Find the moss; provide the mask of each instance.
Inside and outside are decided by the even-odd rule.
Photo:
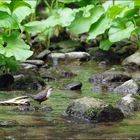
[[[84,114],[84,118],[88,119],[90,121],[96,121],[97,119],[98,113],[99,113],[101,109],[97,108],[91,108],[87,110]]]

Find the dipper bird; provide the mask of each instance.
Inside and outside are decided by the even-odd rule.
[[[38,102],[39,102],[40,105],[42,102],[47,100],[51,94],[52,92],[52,87],[46,87],[48,88],[44,88],[46,89],[33,96],[33,99]]]

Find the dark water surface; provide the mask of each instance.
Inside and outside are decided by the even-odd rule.
[[[79,75],[73,78],[64,78],[57,81],[49,82],[49,84],[53,86],[54,90],[53,94],[48,101],[44,102],[42,106],[44,105],[51,106],[54,110],[48,113],[39,111],[33,112],[19,112],[13,109],[16,107],[0,107],[0,121],[6,121],[17,122],[13,125],[5,126],[0,126],[0,140],[93,140],[95,139],[112,140],[124,139],[129,140],[133,139],[140,140],[140,113],[136,113],[136,115],[128,119],[123,120],[122,122],[112,123],[108,123],[94,124],[74,119],[68,117],[64,117],[63,114],[67,107],[70,102],[75,99],[85,96],[94,96],[98,98],[104,99],[112,103],[114,102],[114,98],[119,98],[115,95],[111,95],[111,96],[107,94],[103,95],[99,95],[92,92],[91,84],[88,81],[90,76],[95,73],[99,73],[106,69],[99,68],[92,62],[85,63],[81,64],[77,62],[67,65],[63,65],[56,69],[60,71],[65,69],[70,70]],[[68,83],[73,82],[77,82],[80,81],[84,84],[83,85],[81,92],[69,91],[62,90],[63,86],[64,86]],[[1,91],[0,98],[3,99],[7,99],[21,95],[28,94],[28,93],[21,91],[10,92],[6,93]]]

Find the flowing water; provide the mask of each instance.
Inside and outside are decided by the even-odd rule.
[[[94,62],[87,62],[82,64],[78,63],[74,63],[67,65],[63,65],[59,67],[55,67],[52,69],[56,69],[59,71],[66,70],[70,70],[79,75],[73,78],[61,78],[61,80],[48,82],[48,84],[53,86],[54,90],[52,95],[48,101],[43,102],[42,106],[45,105],[53,107],[53,111],[47,113],[39,111],[31,112],[20,112],[15,110],[14,107],[0,107],[0,122],[10,122],[14,125],[4,125],[0,127],[0,140],[59,140],[95,140],[93,139],[111,140],[125,139],[129,140],[133,139],[140,140],[140,113],[136,113],[136,115],[128,119],[124,119],[123,121],[115,123],[105,123],[95,124],[86,122],[63,116],[64,112],[71,101],[78,98],[85,96],[93,96],[97,98],[104,99],[104,100],[113,104],[120,98],[116,95],[110,95],[106,93],[102,94],[96,94],[92,92],[92,87],[88,80],[91,75],[95,73],[99,73],[106,70],[102,68],[98,68]],[[68,83],[73,82],[79,82],[80,80],[83,84],[82,90],[78,92],[74,91],[66,91],[61,89]],[[26,93],[22,91],[17,91],[13,92],[1,92],[0,99],[8,99],[12,97],[20,96],[21,95],[30,93],[29,91]]]

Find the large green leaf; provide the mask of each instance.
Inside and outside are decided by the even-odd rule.
[[[124,28],[124,26],[120,27],[111,27],[109,31],[109,40],[112,42],[117,42],[122,40],[125,39],[129,38],[131,34],[131,32],[135,30],[134,24],[131,22],[127,22],[125,26]]]
[[[46,29],[47,27],[45,23],[45,21],[32,21],[34,22],[30,22],[24,25],[25,31],[26,31],[30,33],[39,33]]]
[[[11,12],[11,13],[16,9],[20,7],[27,7],[31,8],[31,6],[27,3],[22,0],[17,0],[19,1],[15,0],[12,0],[10,4],[9,5]]]
[[[5,28],[13,29],[17,29],[18,27],[18,25],[16,21],[12,16],[11,18],[11,14],[10,16],[7,12],[0,11],[0,27]]]
[[[106,16],[104,14],[96,23],[91,26],[89,33],[89,37],[87,38],[92,39],[93,39],[97,37],[98,35],[102,34],[108,29],[109,29],[112,23],[112,20]]]
[[[110,18],[114,19],[115,17],[122,13],[123,10],[127,8],[126,7],[125,5],[121,6],[117,5],[113,5],[115,6],[110,7],[107,12],[107,14],[109,17]]]
[[[20,39],[19,33],[15,32],[12,34],[10,35],[12,36],[4,36],[3,38],[4,42],[8,43],[6,44],[8,45],[4,46],[0,44],[0,54],[2,54],[7,57],[9,57],[13,56],[17,59],[15,60],[24,60],[31,56],[33,53],[34,52],[30,51],[30,46],[26,44],[25,43],[21,38]]]
[[[32,12],[32,11],[29,7],[25,6],[23,7],[19,7],[14,10],[12,14],[12,17],[16,19],[20,24],[22,21],[23,20],[27,17],[26,16],[30,15]]]
[[[79,34],[84,33],[89,31],[91,25],[94,23],[103,15],[104,11],[102,7],[100,6],[99,6],[92,8],[90,11],[90,15],[89,17],[85,17],[83,16],[83,12],[81,11],[77,13],[75,19],[69,27],[68,27],[70,31],[71,32],[75,34]]]
[[[51,27],[55,27],[57,25],[61,25],[59,26],[65,27],[69,26],[74,19],[75,17],[75,11],[69,8],[60,8],[62,9],[58,9],[54,14],[44,21],[44,26],[47,28]]]
[[[107,38],[106,40],[102,40],[100,43],[100,44],[99,48],[103,50],[108,51],[110,48],[112,44],[112,42],[110,42]]]
[[[9,3],[5,2],[6,1],[1,1],[0,4],[0,11],[2,11],[6,12],[10,14],[11,13],[10,8],[10,7]]]

